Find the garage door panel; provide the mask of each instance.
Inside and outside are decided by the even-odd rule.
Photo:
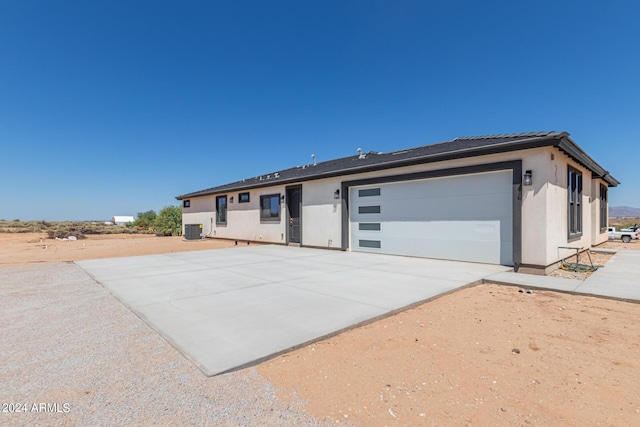
[[[395,237],[386,237],[383,242],[379,240],[380,244],[379,248],[363,246],[358,248],[358,251],[367,252],[389,253],[399,255],[424,257],[429,258],[468,261],[472,258],[473,262],[490,263],[497,263],[494,254],[500,251],[500,243],[495,241],[475,241],[448,239],[434,239],[426,240],[415,237],[410,238],[393,236]]]
[[[377,232],[359,233],[359,237],[370,239],[384,239],[385,250],[393,248],[387,244],[390,237],[408,241],[416,239],[423,241],[454,241],[458,243],[487,242],[503,242],[502,224],[498,221],[468,221],[464,222],[456,221],[432,221],[428,222],[384,222],[384,231]]]
[[[361,251],[512,265],[512,236],[513,230],[512,207],[512,171],[500,171],[487,173],[358,187],[350,189],[351,249]],[[361,194],[373,194],[373,196],[358,196]]]
[[[376,204],[367,204],[364,208],[380,206],[380,215],[387,220],[398,220],[419,221],[426,218],[433,219],[447,219],[451,218],[462,219],[486,219],[503,218],[508,215],[504,214],[500,217],[496,216],[496,205],[504,206],[511,203],[511,194],[478,195],[460,197],[454,196],[442,197],[435,199],[425,198],[406,200],[386,200]],[[374,213],[359,213],[361,209],[355,209],[354,216],[355,221],[367,221],[376,217]]]

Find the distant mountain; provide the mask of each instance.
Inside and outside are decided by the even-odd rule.
[[[636,208],[624,206],[618,207],[609,207],[609,217],[640,217],[640,208]]]

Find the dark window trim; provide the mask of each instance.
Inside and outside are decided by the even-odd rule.
[[[227,216],[228,212],[228,200],[227,195],[219,195],[221,196],[216,196],[216,225],[225,226],[227,225],[227,220],[228,220]],[[219,209],[219,200],[222,200],[220,199],[224,199],[224,221],[219,218],[221,217]]]
[[[250,201],[250,192],[242,192],[238,194],[238,203],[249,203]],[[243,200],[243,196],[246,196],[246,200]]]
[[[513,203],[512,210],[513,226],[512,239],[514,269],[517,271],[522,263],[522,204],[521,200],[522,180],[522,160],[509,161],[486,164],[412,173],[348,181],[343,181],[341,187],[342,211],[342,242],[341,249],[346,251],[349,247],[349,188],[353,186],[370,185],[385,183],[462,175],[486,172],[495,172],[503,170],[512,170],[512,199]]]
[[[187,199],[183,200],[183,208],[189,208],[190,206],[190,199]]]
[[[260,223],[277,223],[281,221],[282,213],[281,194],[272,194],[260,195],[260,205],[259,209],[260,213]],[[278,218],[272,217],[263,217],[263,200],[267,198],[271,199],[276,197],[278,201]]]
[[[567,194],[568,192],[567,201],[567,237],[569,242],[579,240],[583,234],[583,205],[582,201],[583,189],[583,173],[579,170],[569,165],[567,172]],[[575,186],[572,177],[575,176]]]
[[[600,214],[600,232],[603,233],[607,232],[608,224],[608,187],[601,183],[599,189],[600,187],[600,192],[599,196],[600,202],[599,210]]]

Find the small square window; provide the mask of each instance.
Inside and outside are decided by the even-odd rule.
[[[185,208],[189,208],[190,206],[190,200],[184,200],[183,203],[183,207]]]
[[[250,194],[249,192],[245,192],[243,193],[239,193],[238,198],[239,203],[246,203],[250,202]]]

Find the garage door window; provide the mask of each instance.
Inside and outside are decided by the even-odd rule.
[[[359,240],[359,246],[363,248],[381,248],[381,241],[377,240]]]
[[[358,191],[358,195],[359,197],[363,197],[380,196],[381,194],[381,189],[379,188],[374,188],[370,189],[362,189]]]
[[[381,208],[378,204],[378,206],[360,206],[358,210],[359,214],[377,214],[381,213]]]
[[[362,231],[380,231],[381,229],[381,223],[359,223],[359,230]]]

